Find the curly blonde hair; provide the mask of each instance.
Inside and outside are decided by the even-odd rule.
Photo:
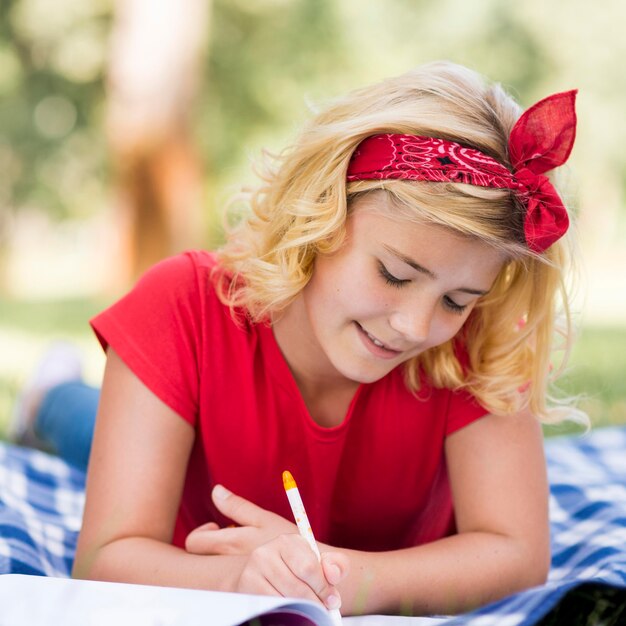
[[[522,110],[504,90],[469,69],[447,62],[436,62],[356,91],[334,102],[310,121],[293,145],[277,156],[266,155],[260,186],[246,196],[251,213],[230,231],[228,242],[217,252],[220,259],[218,289],[221,299],[233,309],[242,307],[253,321],[265,320],[285,309],[310,280],[317,255],[333,253],[341,246],[352,201],[361,195],[382,189],[405,219],[442,225],[466,236],[476,238],[505,252],[507,260],[489,293],[480,300],[460,332],[468,363],[461,367],[458,357],[458,337],[428,350],[406,363],[407,387],[418,390],[422,373],[435,387],[469,390],[486,409],[498,414],[512,414],[528,407],[541,421],[554,422],[578,412],[568,407],[565,399],[551,400],[548,391],[555,333],[561,334],[567,356],[573,335],[565,279],[569,260],[567,236],[538,256],[523,245],[523,208],[512,192],[457,183],[439,183],[396,180],[346,182],[346,170],[353,151],[364,138],[377,133],[401,133],[445,138],[478,149],[510,167],[507,149],[509,133]]]

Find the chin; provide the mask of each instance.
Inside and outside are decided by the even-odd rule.
[[[340,373],[346,378],[354,382],[361,384],[368,384],[376,382],[381,379],[398,366],[398,364],[384,368],[378,368],[371,366],[367,367],[362,365],[352,367],[348,366],[343,368],[337,368]]]

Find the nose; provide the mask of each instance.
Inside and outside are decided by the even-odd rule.
[[[434,314],[434,306],[423,302],[419,303],[413,303],[395,311],[389,316],[389,323],[392,328],[410,342],[417,344],[426,342],[430,334],[432,322]]]

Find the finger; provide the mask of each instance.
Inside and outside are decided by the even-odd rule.
[[[194,532],[208,530],[216,530],[220,529],[220,526],[215,522],[208,522],[198,527],[191,532]]]
[[[222,514],[231,519],[242,526],[253,526],[258,527],[272,523],[278,523],[281,519],[283,523],[288,524],[282,517],[264,509],[241,497],[231,492],[221,485],[217,485],[213,488],[212,495],[213,502]]]
[[[198,554],[209,554],[212,542],[209,538],[221,528],[214,522],[210,522],[195,529],[188,534],[185,540],[185,548],[187,552]]]
[[[235,591],[241,593],[266,595],[275,596],[279,596],[283,595],[267,578],[249,564],[242,572],[238,580]]]
[[[257,529],[249,527],[231,527],[214,530],[208,529],[197,529],[188,535],[185,542],[185,548],[188,552],[196,554],[233,555],[249,554],[252,550],[251,546],[256,546],[255,541],[255,536],[258,532]]]
[[[298,577],[284,560],[281,553],[277,548],[275,541],[260,547],[251,554],[248,564],[242,573],[240,579],[242,590],[250,592],[257,592],[260,587],[267,584],[272,586],[281,596],[305,599],[319,603],[324,603],[321,599],[306,582]],[[319,567],[316,557],[311,553],[314,563]]]
[[[347,556],[343,554],[335,552],[324,552],[321,556],[321,560],[322,566],[326,579],[330,585],[337,585],[344,579],[348,572],[349,566],[349,562]]]
[[[294,576],[306,584],[327,608],[333,609],[341,607],[341,599],[338,589],[327,580],[322,564],[315,555],[306,541],[300,535],[281,535],[280,540],[280,553],[283,560]]]

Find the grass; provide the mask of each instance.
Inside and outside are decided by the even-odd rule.
[[[590,326],[583,329],[573,350],[571,360],[566,373],[558,383],[558,387],[566,394],[581,396],[577,405],[589,415],[593,427],[599,427],[615,425],[626,425],[626,327],[596,327]],[[545,431],[548,435],[572,432],[581,429],[570,424],[554,427],[546,427]]]
[[[99,300],[80,299],[45,301],[18,301],[0,298],[0,389],[0,439],[4,439],[17,395],[40,358],[50,344],[56,340],[67,340],[77,345],[85,357],[85,377],[91,382],[97,382],[101,375],[104,362],[104,358],[97,342],[91,332],[88,323],[89,318],[105,307],[107,302]]]
[[[0,438],[4,437],[17,394],[44,351],[56,339],[66,339],[76,344],[85,355],[86,378],[97,384],[105,361],[99,346],[88,325],[88,319],[109,304],[106,300],[82,299],[47,301],[17,301],[0,298],[0,419]],[[589,414],[593,427],[616,425],[626,425],[626,325],[622,327],[585,327],[574,349],[567,374],[558,383],[565,394],[580,395],[578,406]],[[570,423],[544,428],[547,436],[579,432],[581,428]]]
[[[43,337],[58,335],[74,335],[78,336],[88,334],[89,330],[87,326],[89,318],[106,306],[107,302],[103,300],[77,299],[42,301],[20,301],[5,299],[0,299],[0,328],[11,329],[11,328],[30,333],[34,336]]]

